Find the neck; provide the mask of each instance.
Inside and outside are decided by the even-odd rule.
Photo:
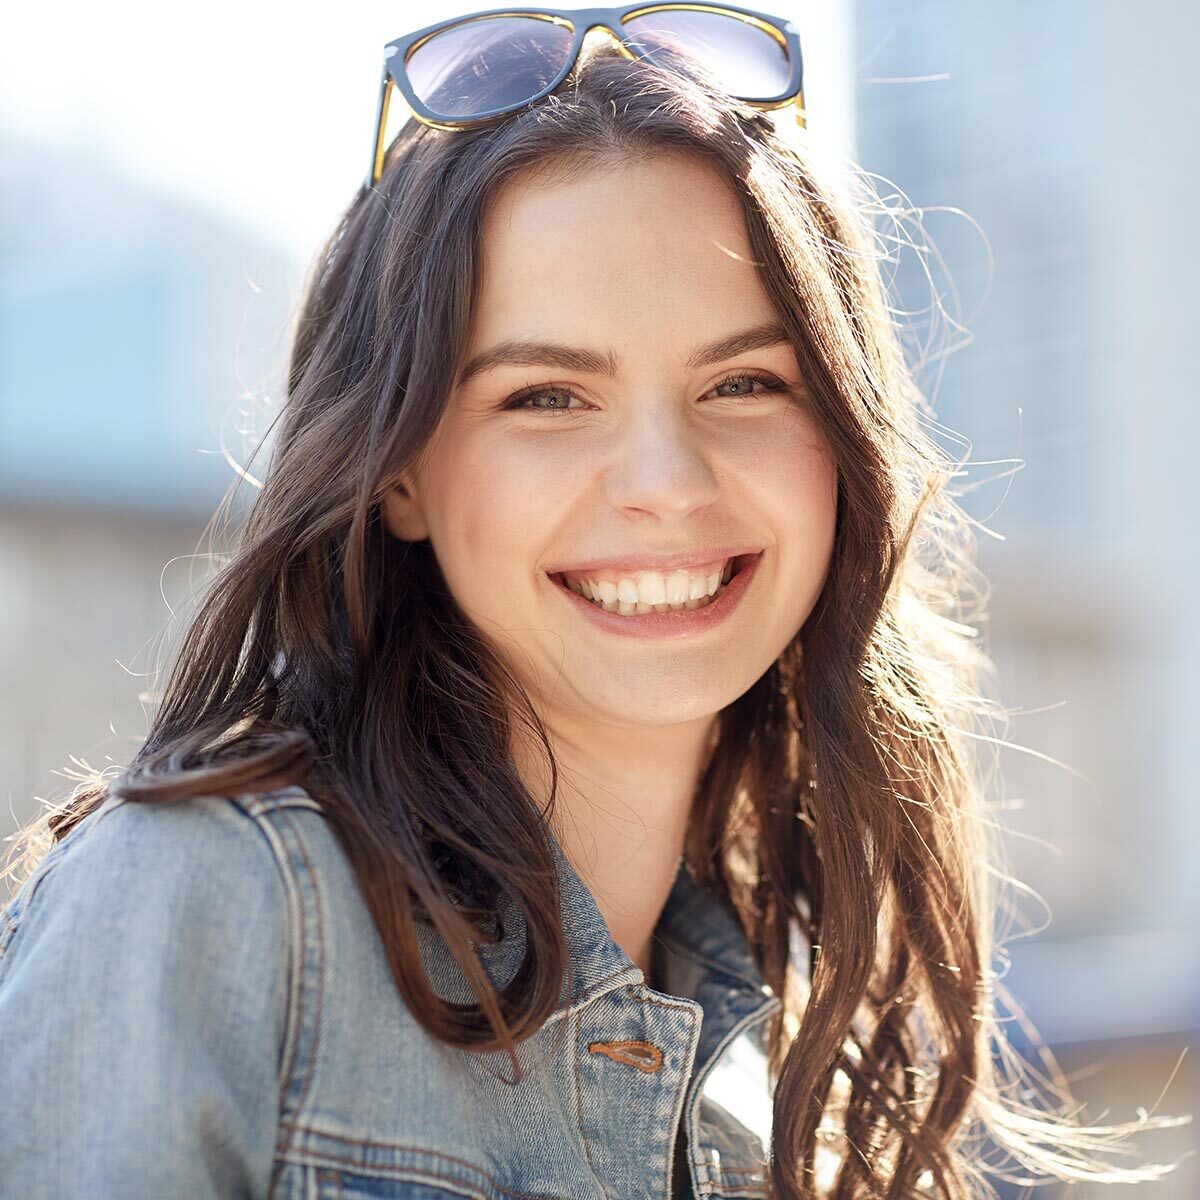
[[[711,749],[716,722],[711,717],[692,723],[632,730],[628,727],[592,727],[575,735],[548,727],[559,768],[559,786],[549,819],[556,838],[578,875],[591,892],[615,942],[650,979],[652,966],[652,937],[678,869],[697,783]],[[513,759],[527,789],[544,810],[549,799],[549,775],[543,751],[540,757],[526,749]]]

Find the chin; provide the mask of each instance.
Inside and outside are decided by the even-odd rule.
[[[598,694],[594,688],[576,689],[582,703],[608,724],[636,726],[640,728],[672,726],[711,718],[731,700],[715,694],[708,698],[698,697],[693,689],[678,688],[660,691],[643,686],[638,702],[630,703],[626,688]],[[637,671],[630,671],[631,689],[638,687]],[[661,681],[663,673],[660,665],[653,673]],[[680,695],[681,691],[689,694],[687,701]]]

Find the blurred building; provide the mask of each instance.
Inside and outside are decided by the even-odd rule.
[[[125,762],[149,726],[138,693],[154,687],[150,671],[157,637],[168,632],[171,608],[207,571],[200,535],[234,474],[223,452],[245,462],[245,415],[254,399],[268,403],[282,362],[288,314],[301,272],[280,250],[250,238],[199,208],[150,193],[102,163],[19,141],[0,142],[0,581],[0,746],[6,834],[36,811],[36,796],[62,798],[71,784],[58,773],[74,754],[97,766]]]
[[[1018,895],[1021,919],[1010,923],[1008,986],[1067,1067],[1097,1067],[1077,1088],[1093,1119],[1128,1120],[1152,1106],[1200,1024],[1200,894],[1193,864],[1200,819],[1194,762],[1200,635],[1191,614],[1200,561],[1192,546],[1191,457],[1199,425],[1190,368],[1198,259],[1184,198],[1200,180],[1194,133],[1200,99],[1186,83],[1200,10],[1180,0],[977,6],[938,0],[858,0],[855,6],[856,154],[884,197],[900,189],[913,211],[903,228],[884,231],[915,243],[900,255],[896,307],[906,311],[914,360],[938,353],[922,376],[941,422],[970,445],[935,433],[952,457],[964,460],[962,504],[998,538],[981,532],[981,560],[993,587],[986,638],[997,664],[1000,699],[1018,711],[1001,737],[1033,752],[998,748],[1009,870],[1042,899]],[[1194,1046],[1162,1103],[1165,1113],[1199,1112]],[[1155,1159],[1171,1159],[1196,1142],[1194,1128],[1144,1139]],[[1151,1193],[1165,1198],[1200,1195],[1194,1159]],[[1081,1195],[1113,1198],[1126,1190],[1099,1186]]]

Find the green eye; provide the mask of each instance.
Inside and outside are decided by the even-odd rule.
[[[586,405],[582,400],[579,407],[570,408],[571,400],[581,400],[570,388],[544,385],[515,394],[501,405],[502,411],[519,411],[533,413],[567,413],[576,414],[586,411]],[[731,399],[737,401],[751,401],[766,395],[781,393],[790,393],[792,389],[777,377],[763,372],[741,372],[725,379],[713,387],[713,392],[734,385],[759,383],[763,391],[750,390],[730,395],[718,395],[715,399]],[[550,401],[544,404],[534,403],[542,400]]]
[[[736,384],[748,384],[759,383],[765,388],[766,393],[788,391],[786,385],[776,377],[766,374],[754,372],[749,372],[729,377],[718,384],[714,390]],[[751,399],[763,394],[749,391],[738,394],[721,398],[740,399]]]
[[[518,410],[544,412],[569,411],[568,407],[570,400],[577,397],[566,388],[545,387],[531,391],[527,391],[509,399],[502,407],[506,410]],[[532,401],[547,397],[558,402],[550,405],[525,407]]]

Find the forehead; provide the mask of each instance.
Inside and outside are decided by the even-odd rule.
[[[683,154],[659,154],[652,157],[620,159],[563,171],[515,177],[493,197],[485,212],[473,340],[533,332],[529,325],[562,327],[613,319],[624,323],[652,318],[656,327],[670,314],[687,324],[708,313],[707,326],[731,319],[770,315],[771,306],[751,252],[743,213],[732,184],[708,162]]]

